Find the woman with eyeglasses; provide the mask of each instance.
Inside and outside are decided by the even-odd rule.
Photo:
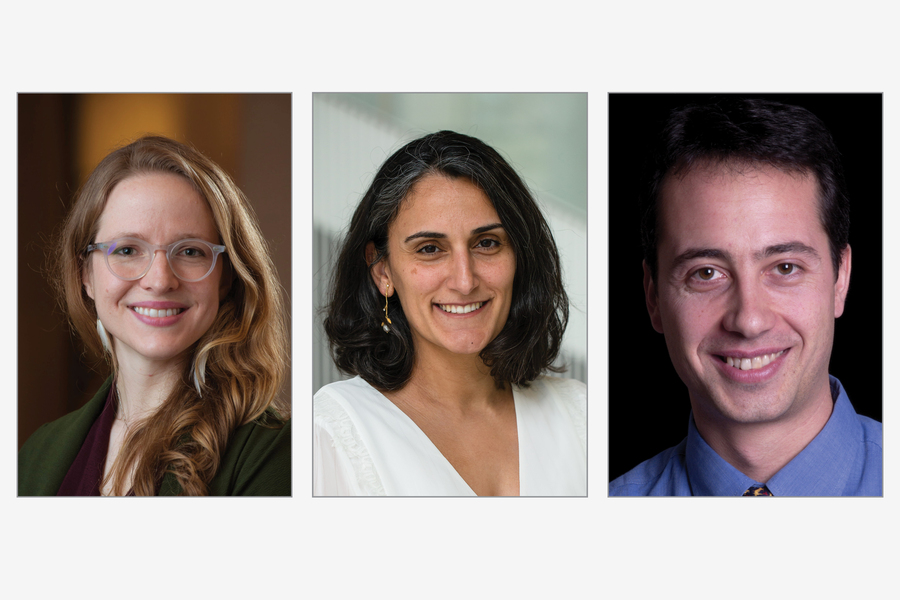
[[[38,429],[19,452],[19,495],[290,495],[290,404],[279,395],[287,364],[287,330],[280,288],[266,244],[248,200],[219,166],[192,148],[164,137],[144,137],[108,155],[96,168],[79,193],[61,233],[56,258],[57,287],[71,323],[89,350],[107,357],[111,375],[94,397],[82,408]]]

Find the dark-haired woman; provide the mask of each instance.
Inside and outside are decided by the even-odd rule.
[[[356,210],[337,262],[325,324],[336,366],[356,378],[324,386],[315,396],[314,493],[320,495],[458,496],[463,495],[584,495],[586,491],[586,397],[583,383],[543,375],[557,355],[568,317],[568,301],[563,287],[557,250],[548,226],[522,180],[496,151],[475,138],[444,130],[408,143],[385,162]]]

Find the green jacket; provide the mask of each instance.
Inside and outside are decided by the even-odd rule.
[[[267,427],[255,421],[238,428],[232,436],[221,461],[219,470],[209,484],[209,495],[214,496],[289,496],[291,492],[291,424],[289,419],[280,428],[271,428],[279,422],[270,418]],[[56,495],[70,467],[79,452],[90,429],[103,410],[111,383],[111,377],[103,385],[95,396],[83,407],[53,422],[41,426],[28,440],[18,453],[18,496],[48,496]],[[158,495],[178,495],[181,489],[173,475],[167,473],[162,481]]]

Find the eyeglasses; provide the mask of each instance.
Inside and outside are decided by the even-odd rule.
[[[227,251],[225,245],[217,245],[198,239],[184,239],[168,245],[152,245],[141,239],[126,237],[107,242],[92,244],[86,248],[87,254],[96,250],[105,250],[105,258],[109,271],[118,278],[127,281],[141,279],[149,272],[157,251],[164,249],[169,266],[176,277],[186,282],[195,282],[205,279],[215,267],[217,256]]]

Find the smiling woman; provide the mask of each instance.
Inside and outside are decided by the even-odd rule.
[[[217,242],[219,238],[209,207],[189,181],[180,176],[166,173],[149,173],[130,177],[113,188],[99,221],[95,239],[113,241],[88,245],[89,256],[82,274],[85,292],[94,302],[99,320],[117,343],[116,359],[120,366],[126,361],[136,362],[151,361],[158,363],[176,360],[209,329],[218,311],[220,299],[228,291],[230,280],[222,277],[223,261],[216,261],[209,240]],[[200,253],[205,244],[207,267],[196,273],[181,265],[185,252]],[[151,250],[145,241],[174,242],[175,255],[165,254],[166,260],[156,260],[158,251]],[[190,238],[198,239],[190,246],[180,249]]]
[[[275,271],[249,202],[224,171],[196,150],[167,138],[145,137],[108,155],[95,169],[79,193],[62,231],[56,256],[57,288],[72,325],[88,348],[107,359],[113,372],[94,398],[80,409],[37,430],[19,452],[19,495],[290,495],[290,406],[278,396],[287,365],[285,315]]]
[[[568,315],[568,300],[563,288],[556,244],[537,205],[517,174],[496,151],[475,138],[443,130],[408,143],[384,163],[356,210],[337,261],[325,325],[336,365],[356,378],[323,387],[315,396],[314,487],[315,495],[584,495],[586,491],[586,404],[584,383],[542,375],[558,354]]]
[[[501,332],[509,313],[515,269],[515,255],[495,209],[482,191],[467,179],[453,179],[440,175],[428,175],[413,186],[389,229],[389,255],[374,263],[371,273],[376,286],[388,297],[396,293],[400,296],[404,314],[409,321],[415,347],[422,361],[426,353],[436,360],[452,360],[457,355],[467,355],[479,352]],[[367,244],[367,262],[374,262],[375,254],[374,241]],[[427,230],[415,231],[424,224]]]

